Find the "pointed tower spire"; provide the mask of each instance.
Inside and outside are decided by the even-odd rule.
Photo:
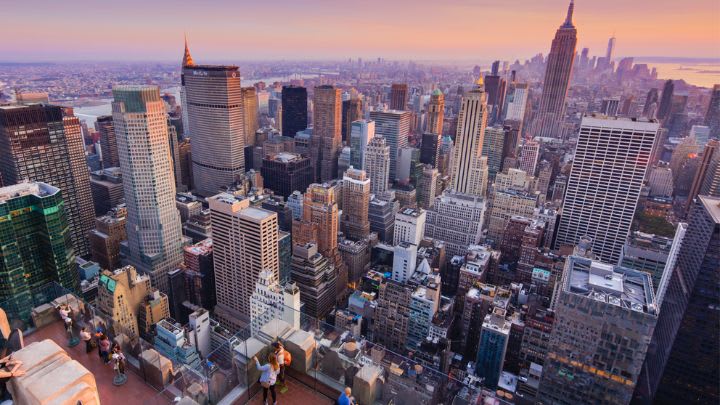
[[[194,66],[194,62],[189,50],[187,38],[187,35],[185,34],[184,44],[185,46],[184,50],[184,54],[182,62],[182,67],[189,66]]]
[[[573,16],[574,8],[574,0],[570,0],[570,5],[569,3],[566,19],[563,25],[565,27],[573,27],[572,16]]]

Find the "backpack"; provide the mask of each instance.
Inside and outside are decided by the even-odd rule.
[[[283,348],[283,352],[284,364],[285,366],[289,366],[291,364],[292,358],[292,357],[289,351],[288,351]]]

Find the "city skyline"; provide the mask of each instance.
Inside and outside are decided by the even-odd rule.
[[[281,8],[289,18],[283,18],[283,24],[273,24],[273,19],[284,15],[272,14],[268,5],[236,5],[220,0],[210,9],[204,4],[178,6],[164,1],[141,5],[144,13],[136,13],[131,1],[121,4],[107,4],[101,10],[84,1],[75,1],[73,8],[44,1],[17,4],[6,11],[3,29],[19,40],[4,42],[0,47],[6,61],[114,60],[135,61],[169,61],[177,59],[179,37],[187,33],[196,58],[213,62],[221,60],[315,60],[388,57],[396,59],[457,60],[523,59],[539,52],[547,53],[547,44],[563,15],[562,11],[567,4],[565,0],[521,1],[511,5],[494,0],[475,2],[466,0],[438,3],[426,1],[423,7],[411,7],[407,0],[384,3],[372,0],[361,9],[349,10],[345,5],[319,0],[297,5],[284,0]],[[578,48],[588,47],[595,53],[603,52],[611,35],[617,37],[616,56],[655,57],[720,58],[720,27],[709,10],[720,12],[720,5],[711,0],[700,0],[690,10],[683,4],[667,0],[626,3],[618,0],[601,3],[579,2],[574,16],[576,24],[584,27],[578,38]],[[431,28],[433,32],[443,32],[431,41],[419,41]],[[522,27],[522,32],[507,32],[507,21],[512,21],[512,27]],[[46,35],[51,35],[61,41],[45,41]],[[81,24],[66,25],[67,20],[83,21]],[[37,15],[38,3],[42,4],[43,15]],[[114,18],[98,18],[100,12]],[[35,24],[26,24],[30,16]],[[330,37],[323,33],[329,31],[335,34]],[[382,6],[383,13],[373,12]],[[129,21],[134,29],[127,30]]]

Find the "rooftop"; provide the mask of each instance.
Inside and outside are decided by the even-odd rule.
[[[18,184],[0,188],[0,203],[12,199],[29,195],[34,195],[39,197],[43,197],[57,193],[59,189],[47,184],[39,182],[23,182]]]
[[[698,196],[712,217],[716,224],[720,222],[720,197],[713,197],[704,195],[702,196]]]
[[[567,268],[569,273],[564,290],[570,293],[583,295],[599,301],[629,309],[654,315],[657,311],[650,274],[608,264],[577,256],[571,256],[567,258],[569,262]]]

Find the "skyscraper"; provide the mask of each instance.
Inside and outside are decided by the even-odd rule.
[[[537,164],[540,151],[540,144],[535,140],[526,140],[521,148],[520,155],[518,162],[518,168],[526,172],[530,176],[534,176]]]
[[[106,115],[104,116],[99,116],[96,121],[95,125],[100,135],[100,143],[102,156],[103,168],[115,167],[119,167],[119,160],[116,139],[111,115]]]
[[[193,182],[197,193],[204,196],[214,196],[220,189],[233,183],[237,175],[245,174],[244,154],[245,138],[245,130],[243,106],[244,102],[240,79],[240,73],[237,66],[204,65],[195,65],[191,60],[183,62],[181,77],[185,104],[183,108],[187,113],[189,129],[192,138],[191,147]],[[186,56],[190,54],[186,47]]]
[[[720,197],[720,141],[713,139],[708,142],[703,151],[700,164],[695,173],[686,204],[685,211],[685,215],[689,214],[691,208],[694,203],[694,199],[699,195],[704,195],[716,197]]]
[[[296,153],[286,152],[276,153],[278,154],[267,155],[263,160],[261,171],[264,182],[264,187],[273,190],[273,192],[285,198],[289,197],[294,191],[301,191],[306,189],[313,181],[312,167],[309,158]]]
[[[239,328],[251,318],[251,299],[256,281],[263,270],[272,272],[274,282],[279,280],[278,227],[277,213],[250,206],[250,199],[238,199],[230,194],[219,194],[209,198],[209,204],[213,229],[213,256],[217,304],[215,310],[220,322],[235,330]]]
[[[408,147],[408,138],[410,126],[411,113],[406,111],[388,110],[390,111],[372,111],[369,118],[375,121],[375,135],[384,137],[386,144],[390,147],[389,164],[389,175],[390,181],[395,181],[397,177],[397,160],[399,151],[404,148]]]
[[[393,83],[391,87],[390,100],[389,108],[392,110],[404,111],[407,110],[408,88],[407,84]]]
[[[436,88],[432,93],[427,108],[427,119],[426,130],[425,132],[439,135],[441,136],[443,131],[444,115],[445,102],[443,92]]]
[[[182,262],[182,238],[180,217],[175,204],[176,190],[169,147],[165,108],[157,86],[114,86],[113,116],[123,179],[123,185],[128,214],[127,221],[127,243],[123,247],[127,262],[143,273],[149,274],[153,285],[165,293],[170,289],[166,274]]]
[[[564,118],[566,100],[576,52],[577,31],[572,21],[574,2],[571,0],[565,21],[556,32],[548,57],[539,109],[534,124],[533,136],[560,138],[562,134],[562,125]]]
[[[342,141],[346,143],[350,142],[350,136],[353,122],[362,119],[362,100],[358,98],[352,98],[349,100],[342,101]]]
[[[341,144],[341,90],[331,85],[321,85],[314,88],[313,107],[313,132],[311,140],[311,159],[316,169],[316,181],[326,182],[335,179],[337,175],[338,156]]]
[[[245,141],[244,145],[253,145],[255,132],[259,129],[258,112],[258,101],[255,87],[250,86],[241,88],[243,107],[243,118]]]
[[[358,120],[351,123],[350,138],[349,142],[351,149],[351,156],[350,165],[357,169],[365,170],[365,153],[367,146],[373,138],[375,133],[375,125],[374,121],[362,120]]]
[[[439,157],[441,141],[441,135],[439,134],[429,132],[425,132],[422,136],[420,151],[420,156],[419,161],[424,164],[429,164],[436,168]]]
[[[283,127],[282,136],[295,137],[296,133],[307,128],[308,109],[307,100],[307,91],[305,87],[297,86],[283,86],[282,91],[282,115]]]
[[[425,236],[445,242],[447,257],[465,254],[469,245],[478,244],[481,239],[486,207],[486,202],[482,197],[446,191],[437,197],[433,205],[426,212]]]
[[[494,181],[496,174],[501,171],[503,159],[503,151],[505,143],[505,139],[506,133],[502,126],[495,126],[493,127],[486,127],[483,140],[482,155],[487,158],[488,172],[488,179],[490,182]]]
[[[384,193],[388,190],[390,159],[390,147],[382,136],[375,136],[367,145],[364,158],[365,159],[364,168],[370,179],[370,186],[371,194],[378,196]]]
[[[529,93],[529,91],[527,83],[510,83],[505,100],[505,105],[503,109],[504,117],[505,120],[519,121],[523,121],[525,114]]]
[[[643,117],[650,119],[655,118],[656,113],[657,113],[659,97],[657,88],[652,88],[648,91],[643,109]]]
[[[612,58],[615,46],[616,40],[615,36],[613,34],[613,36],[609,38],[605,57],[608,64],[612,61]]]
[[[342,227],[344,233],[346,237],[352,240],[360,240],[368,236],[370,231],[370,227],[368,215],[370,196],[370,180],[367,176],[365,171],[359,169],[351,168],[344,173],[342,189],[343,208]]]
[[[704,125],[710,128],[710,133],[717,138],[720,138],[720,84],[715,84],[712,90],[711,97],[707,112],[706,112],[704,121]]]
[[[555,321],[543,370],[538,399],[544,403],[561,404],[596,403],[629,404],[648,348],[648,337],[652,335],[657,320],[658,312],[649,274],[576,256],[570,256],[566,260],[563,276],[552,304],[555,311]]]
[[[662,92],[660,103],[657,112],[657,118],[660,120],[664,120],[670,117],[673,101],[674,89],[674,84],[673,80],[667,80],[664,85]]]
[[[653,147],[659,128],[658,122],[615,118],[583,117],[574,160],[568,183],[563,206],[563,210],[557,234],[556,246],[568,245],[575,246],[582,235],[593,238],[593,251],[606,263],[617,263],[623,244],[628,236]]]
[[[47,283],[55,282],[72,291],[79,292],[79,279],[70,237],[67,217],[61,192],[58,188],[39,182],[28,183],[24,182],[0,189],[0,243],[3,247],[3,252],[0,256],[0,283],[4,286],[0,291],[0,299],[3,303],[3,309],[9,314],[15,314],[24,321],[29,321],[32,309],[45,292]],[[48,301],[56,297],[43,297]]]
[[[5,185],[17,184],[26,179],[44,183],[60,189],[63,196],[74,252],[78,257],[87,254],[89,250],[87,235],[94,225],[94,206],[91,192],[89,171],[85,159],[85,154],[79,119],[73,115],[72,110],[56,106],[34,104],[26,106],[0,106],[0,174]],[[163,140],[167,145],[167,137]]]
[[[458,192],[468,194],[481,196],[485,194],[485,188],[487,181],[487,158],[482,157],[482,150],[487,120],[486,94],[483,89],[483,80],[479,78],[474,89],[463,95],[461,108],[458,117],[458,128],[455,140],[454,152],[451,171],[452,188]]]

